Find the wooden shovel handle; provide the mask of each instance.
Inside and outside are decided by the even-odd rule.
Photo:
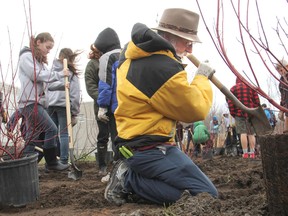
[[[73,133],[71,121],[71,117],[70,102],[70,95],[69,88],[67,86],[68,82],[69,84],[68,76],[66,76],[64,77],[65,83],[65,90],[66,108],[67,125],[68,129],[69,145],[69,149],[73,149],[74,148],[73,139]],[[64,70],[68,70],[68,68],[67,59],[63,59],[63,62]]]
[[[231,91],[230,91],[213,75],[210,79],[213,84],[229,99],[239,108],[250,115],[250,119],[253,126],[255,130],[256,134],[260,135],[267,134],[271,134],[273,131],[272,127],[271,127],[269,122],[264,111],[260,105],[258,108],[249,108],[242,104],[234,95]],[[187,58],[197,67],[198,67],[200,63],[196,57],[191,54],[192,55],[187,55]]]
[[[71,179],[77,180],[82,177],[82,171],[76,166],[74,156],[74,150],[73,133],[71,121],[70,99],[70,94],[69,89],[67,86],[69,81],[68,78],[70,76],[66,76],[64,77],[65,83],[65,90],[66,108],[67,125],[68,129],[69,147],[69,152],[70,160],[73,170],[68,173],[68,178],[73,178]],[[67,59],[63,59],[63,64],[64,70],[68,70],[68,68]]]

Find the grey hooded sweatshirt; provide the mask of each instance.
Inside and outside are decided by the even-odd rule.
[[[79,78],[70,71],[69,70],[70,74],[68,79],[70,83],[69,86],[70,86],[69,90],[71,115],[73,116],[77,116],[79,114],[80,110],[80,85]],[[65,81],[63,77],[62,79],[53,83],[49,83],[48,85],[48,89],[47,93],[48,97],[48,102],[49,106],[51,106],[66,107],[66,103],[65,88],[62,90],[57,90],[58,86],[64,85],[65,87]],[[63,71],[63,64],[59,60],[55,59],[53,63],[53,70],[57,73]],[[58,83],[60,82],[61,84]]]
[[[19,97],[18,102],[18,107],[23,108],[31,104],[37,103],[42,105],[46,108],[46,96],[45,91],[46,87],[46,83],[54,82],[64,77],[63,73],[56,73],[53,71],[48,70],[45,64],[39,62],[35,59],[33,59],[32,53],[30,47],[24,47],[20,52],[19,65],[18,72],[18,76],[21,84]],[[64,88],[64,84],[58,83],[61,85],[56,88]],[[35,65],[33,64],[35,60]]]

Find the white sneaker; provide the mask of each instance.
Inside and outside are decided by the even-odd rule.
[[[110,172],[107,172],[109,173],[105,176],[101,178],[101,182],[103,183],[107,183],[109,181],[110,177]]]

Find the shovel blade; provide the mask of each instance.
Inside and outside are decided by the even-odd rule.
[[[68,172],[68,178],[70,178],[74,180],[77,180],[81,178],[82,176],[82,171],[76,166],[73,153],[74,151],[74,149],[73,148],[69,148],[70,159],[71,161],[72,171]]]
[[[79,180],[82,176],[82,171],[78,170],[77,170],[73,168],[73,171],[68,172],[68,178],[70,178],[74,180]]]
[[[265,113],[262,107],[260,105],[259,107],[249,113],[251,116],[250,115],[250,120],[255,131],[256,135],[268,135],[272,133],[273,131],[273,129],[270,124],[268,118],[267,118]]]

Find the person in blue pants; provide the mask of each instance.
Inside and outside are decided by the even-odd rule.
[[[215,71],[206,61],[200,63],[192,82],[188,82],[184,64],[181,63],[181,59],[192,51],[193,44],[200,41],[197,34],[199,15],[186,9],[173,8],[165,10],[159,22],[156,32],[141,23],[136,23],[133,27],[131,35],[131,41],[126,44],[120,54],[117,72],[117,99],[118,105],[114,113],[118,134],[115,140],[116,150],[120,158],[113,168],[104,195],[108,202],[120,205],[128,201],[131,195],[161,205],[168,205],[177,201],[184,192],[189,192],[192,196],[205,192],[216,198],[218,194],[217,190],[212,182],[188,156],[177,147],[175,141],[176,125],[177,121],[186,122],[193,122],[203,120],[207,117],[212,105],[213,95],[212,89],[209,79]]]

